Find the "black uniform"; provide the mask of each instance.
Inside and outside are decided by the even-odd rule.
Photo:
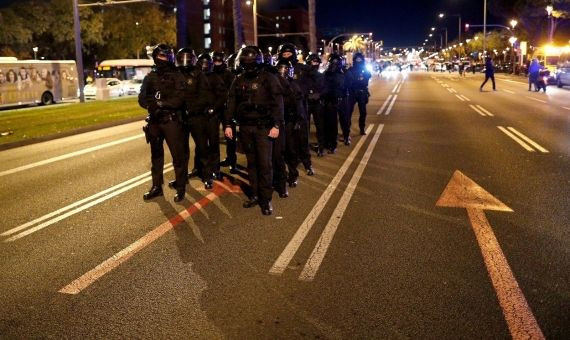
[[[365,68],[363,63],[349,68],[346,75],[346,85],[349,92],[348,103],[348,107],[346,114],[345,124],[343,128],[343,133],[346,138],[350,132],[352,113],[357,102],[360,114],[359,119],[359,123],[360,133],[364,135],[366,118],[367,114],[366,107],[369,98],[368,83],[371,76],[370,72]]]
[[[346,108],[346,97],[347,91],[345,83],[345,78],[340,63],[340,59],[334,59],[334,61],[329,60],[329,66],[327,70],[324,74],[324,82],[325,84],[322,96],[324,103],[325,144],[330,153],[336,153],[338,129],[338,117],[344,117]]]
[[[283,123],[283,107],[282,90],[275,75],[260,69],[261,60],[255,69],[246,71],[237,76],[230,89],[228,100],[228,109],[225,115],[225,127],[230,127],[235,119],[239,128],[239,140],[246,155],[249,179],[253,194],[252,201],[258,201],[264,213],[270,214],[270,203],[272,196],[272,183],[273,179],[272,154],[273,140],[268,135],[272,127],[280,127]],[[248,49],[253,47],[246,47],[241,50]]]
[[[144,78],[138,100],[140,106],[148,110],[149,115],[147,119],[146,136],[151,148],[152,175],[153,187],[149,193],[145,194],[145,199],[153,198],[162,194],[164,155],[163,141],[166,141],[172,156],[176,179],[174,186],[177,192],[176,200],[182,200],[184,196],[187,174],[187,155],[184,149],[184,128],[183,124],[185,80],[181,73],[171,64],[158,63],[155,69]]]
[[[313,116],[313,120],[316,128],[316,133],[318,144],[318,154],[322,156],[322,152],[326,147],[325,138],[325,134],[323,102],[321,96],[324,89],[324,75],[318,72],[317,68],[313,68],[313,71],[309,75],[306,82],[308,90],[307,103],[307,122],[310,122],[311,115]]]
[[[217,94],[223,101],[222,106],[215,108],[220,120],[224,125],[224,113],[226,106],[229,90],[235,78],[235,74],[226,68],[225,64],[220,66],[214,66],[212,75],[216,75],[215,79],[211,79],[210,81]],[[231,125],[234,131],[234,138],[230,139],[226,137],[226,157],[222,164],[225,166],[230,166],[230,170],[236,166],[237,158],[237,146],[235,136],[235,125]]]

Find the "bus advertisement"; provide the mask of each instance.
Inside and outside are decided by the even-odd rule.
[[[15,58],[0,58],[0,107],[39,103],[45,105],[69,99],[73,99],[78,97],[78,76],[75,61],[61,60],[18,60]]]
[[[151,70],[154,63],[152,59],[116,59],[112,60],[103,60],[97,67],[95,76],[98,78],[116,78],[122,81],[137,79],[142,80]]]

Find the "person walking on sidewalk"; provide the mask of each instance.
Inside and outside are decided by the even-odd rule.
[[[496,91],[496,86],[494,74],[494,67],[492,61],[493,60],[489,57],[486,58],[485,69],[485,79],[483,83],[482,83],[480,87],[480,91],[482,92],[484,86],[490,78],[492,80],[493,90],[494,91]]]

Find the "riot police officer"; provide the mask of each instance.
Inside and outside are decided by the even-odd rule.
[[[337,146],[338,124],[338,117],[343,117],[346,109],[346,93],[345,78],[342,67],[342,59],[340,55],[334,53],[329,56],[327,69],[324,74],[324,89],[322,95],[324,105],[325,144],[329,154],[335,153]]]
[[[222,89],[224,91],[216,95],[223,101],[221,107],[216,108],[220,120],[223,126],[223,117],[229,89],[235,77],[234,73],[227,68],[224,52],[214,51],[211,55],[213,63],[213,68],[212,77],[209,82],[217,84],[212,86],[218,90]],[[218,164],[221,166],[229,166],[230,173],[234,173],[236,169],[237,155],[236,153],[237,147],[235,138],[232,139],[226,138],[226,158]],[[233,125],[234,131],[235,136],[235,125]],[[224,86],[220,87],[221,83]]]
[[[281,93],[282,90],[276,77],[263,69],[263,57],[259,48],[255,46],[246,46],[240,50],[237,57],[238,65],[243,71],[235,80],[230,88],[228,102],[228,109],[225,114],[225,136],[233,139],[232,121],[236,120],[239,127],[239,139],[247,158],[247,165],[249,178],[253,193],[248,201],[244,203],[244,207],[249,208],[259,204],[263,215],[271,215],[273,210],[271,205],[273,176],[272,161],[272,146],[274,139],[278,137],[283,123],[283,101]]]
[[[213,187],[212,179],[214,169],[208,161],[207,146],[207,141],[205,131],[208,115],[213,114],[212,96],[211,89],[205,74],[201,72],[201,68],[196,67],[197,58],[193,50],[189,48],[181,48],[177,54],[177,63],[179,68],[185,79],[185,85],[184,98],[186,105],[187,120],[188,128],[186,136],[186,145],[188,145],[188,139],[191,134],[196,146],[194,167],[202,179],[207,190]],[[189,147],[186,146],[186,152],[189,160]]]
[[[285,158],[288,170],[288,176],[287,180],[290,187],[296,187],[299,174],[297,169],[299,162],[299,158],[298,154],[301,135],[305,132],[301,130],[302,122],[304,119],[303,95],[301,90],[297,83],[293,81],[293,68],[290,62],[282,59],[277,62],[276,67],[281,85],[283,89],[283,94],[285,125]],[[281,190],[283,190],[285,182],[283,180],[282,185]]]
[[[307,57],[306,62],[311,68],[311,72],[309,72],[307,79],[308,96],[307,99],[307,120],[310,124],[310,117],[313,116],[313,120],[315,125],[318,144],[317,151],[317,156],[321,157],[324,155],[325,143],[325,132],[324,121],[323,102],[321,96],[324,86],[324,76],[318,71],[321,63],[321,59],[319,55],[312,53]]]
[[[306,170],[308,175],[314,175],[309,148],[309,127],[307,117],[307,110],[308,84],[307,77],[311,70],[307,65],[298,62],[297,55],[297,50],[296,46],[290,43],[284,43],[278,47],[278,60],[284,60],[290,62],[293,66],[293,79],[302,90],[303,98],[303,115],[304,119],[300,123],[301,132],[299,134],[299,148],[298,155]]]
[[[151,148],[151,158],[152,188],[142,197],[147,200],[163,195],[162,186],[163,182],[164,150],[163,142],[166,141],[172,156],[175,175],[174,187],[177,191],[173,201],[179,202],[184,199],[187,176],[187,160],[184,145],[184,128],[183,124],[184,106],[184,94],[185,80],[181,73],[176,69],[174,62],[174,54],[172,48],[164,44],[159,44],[153,49],[152,56],[156,67],[144,78],[138,100],[140,106],[148,110],[148,125],[144,128],[147,140]]]
[[[365,125],[367,112],[366,107],[369,97],[368,84],[372,74],[366,69],[364,56],[360,53],[355,53],[353,57],[353,66],[349,68],[346,74],[346,81],[349,94],[348,99],[348,108],[346,112],[346,121],[348,124],[347,128],[349,132],[350,130],[352,113],[354,109],[354,105],[358,104],[360,116],[359,117],[359,127],[361,135],[365,135]]]

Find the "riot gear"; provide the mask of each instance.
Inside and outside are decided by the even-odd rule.
[[[176,66],[179,68],[192,68],[196,63],[196,55],[193,49],[186,47],[178,50],[176,54]]]
[[[370,72],[364,67],[365,63],[364,56],[360,53],[356,53],[353,58],[353,66],[346,73],[346,86],[348,89],[349,94],[348,101],[348,107],[346,111],[346,116],[341,125],[343,126],[343,133],[346,137],[350,131],[352,112],[356,103],[358,105],[360,115],[359,120],[360,135],[365,135],[366,105],[367,105],[369,96],[368,85],[369,80],[372,76]]]
[[[242,69],[246,72],[252,72],[258,70],[263,63],[263,56],[261,50],[256,46],[247,46],[242,48],[241,48],[237,55],[236,59],[237,63],[236,64],[236,68]]]
[[[365,63],[365,59],[362,53],[355,53],[353,57],[353,66],[356,68],[360,68],[364,67]]]
[[[216,71],[221,71],[225,70],[227,66],[225,63],[225,56],[223,52],[220,52],[216,51],[211,53],[211,56],[213,64],[213,70]]]
[[[169,65],[174,65],[175,60],[173,51],[171,47],[165,44],[159,44],[154,47],[152,53],[152,57],[155,64],[158,67]]]
[[[327,71],[332,72],[342,72],[342,63],[343,65],[342,57],[339,55],[334,53],[330,55],[329,54],[328,62]]]
[[[285,43],[281,45],[280,45],[278,49],[278,59],[285,59],[291,62],[292,65],[295,65],[297,62],[297,50],[296,46],[290,43]],[[291,53],[291,55],[290,55],[286,57],[285,58],[284,53]]]
[[[203,72],[210,72],[212,69],[213,64],[212,57],[207,53],[203,53],[199,55],[197,59],[197,63],[200,67]]]
[[[274,59],[271,53],[272,52],[267,51],[263,56],[264,62],[264,64],[270,67],[271,66],[273,66]]]
[[[293,70],[294,72],[292,65],[288,60],[280,59],[277,63],[276,65],[277,73],[282,77],[289,79],[293,77]]]

